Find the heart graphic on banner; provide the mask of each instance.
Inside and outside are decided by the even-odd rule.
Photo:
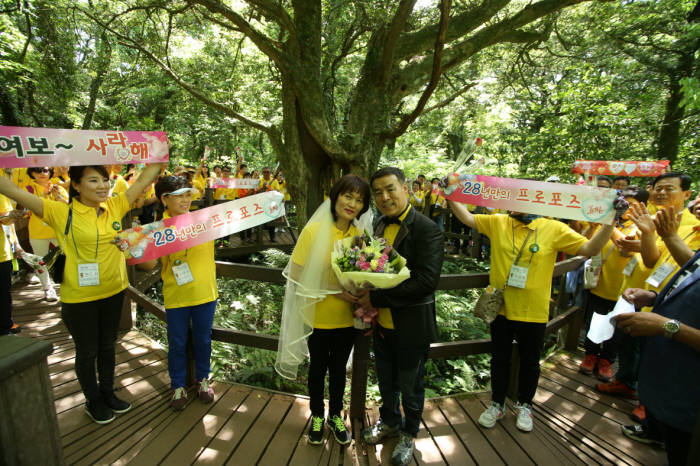
[[[629,175],[633,173],[634,172],[636,168],[636,164],[634,163],[626,163],[624,168],[625,172]]]
[[[643,162],[639,163],[638,167],[640,171],[641,172],[645,174],[651,173],[654,167],[654,163],[652,162]]]
[[[583,215],[591,222],[595,222],[604,218],[611,210],[612,206],[609,202],[604,199],[587,199],[582,202],[582,207],[581,207]]]
[[[592,168],[592,163],[590,162],[581,162],[580,165],[581,170],[585,173],[590,172]]]
[[[623,170],[625,166],[624,162],[610,162],[609,165],[610,170],[613,174],[617,174]]]

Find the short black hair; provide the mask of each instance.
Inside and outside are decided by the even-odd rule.
[[[213,168],[214,171],[216,168],[222,169],[222,166],[217,164],[218,165],[214,165]]]
[[[642,203],[646,205],[651,194],[646,189],[636,186],[632,185],[623,189],[621,193],[622,197],[631,197]]]
[[[337,215],[334,208],[336,204],[337,200],[340,195],[348,192],[359,193],[363,199],[363,206],[358,215],[359,216],[363,214],[369,209],[371,196],[370,187],[366,180],[354,174],[346,174],[337,181],[332,187],[329,194],[331,205],[331,212],[334,220],[337,220]]]
[[[169,175],[159,178],[154,187],[155,193],[158,201],[162,203],[161,198],[163,194],[170,193],[183,188],[191,188],[192,186],[190,182],[184,177],[180,176]]]
[[[432,178],[431,181],[432,184],[434,181],[438,181],[439,183],[440,179],[438,178]]]
[[[599,177],[598,175],[596,182],[603,181],[604,181],[608,182],[611,187],[612,185],[612,180],[608,177],[604,175],[600,175]]]
[[[92,166],[71,166],[69,169],[69,177],[71,181],[69,189],[69,200],[73,200],[73,198],[79,198],[80,196],[78,191],[73,187],[73,183],[79,184],[87,168],[92,168],[105,178],[109,180],[109,174],[107,168],[103,165],[96,165]]]
[[[668,172],[663,174],[662,174],[655,178],[652,186],[655,186],[657,182],[663,179],[670,178],[679,178],[680,180],[681,190],[685,191],[689,190],[692,180],[690,176],[684,173],[680,172]]]
[[[400,169],[396,167],[390,166],[386,166],[381,168],[374,173],[370,179],[370,186],[376,179],[387,176],[395,175],[398,180],[401,184],[404,184],[406,179],[404,172]]]
[[[629,176],[617,176],[613,178],[613,185],[615,181],[622,180],[626,181],[628,184],[628,186],[631,181]]]

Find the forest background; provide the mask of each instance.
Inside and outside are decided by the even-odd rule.
[[[3,125],[67,128],[166,131],[172,143],[171,163],[198,163],[207,145],[213,148],[211,162],[234,164],[237,146],[251,167],[278,166],[284,171],[300,223],[318,206],[323,192],[338,175],[349,171],[367,176],[382,164],[399,165],[412,178],[421,173],[443,177],[463,148],[479,136],[484,141],[470,170],[481,174],[542,179],[553,174],[574,182],[570,167],[575,159],[630,160],[670,159],[674,168],[696,176],[700,163],[700,2],[691,0],[631,0],[618,1],[528,0],[226,0],[0,0],[0,115]],[[220,324],[274,333],[279,319],[280,289],[267,294],[253,282],[221,283]],[[268,352],[241,353],[240,349],[220,346],[215,372],[224,377],[281,386],[266,364],[274,355]],[[466,292],[440,295],[438,301],[444,340],[478,338],[488,331],[469,314],[473,296]],[[484,359],[442,362],[432,373],[439,393],[470,389],[486,383],[488,367]],[[280,266],[287,258],[271,251],[258,259]],[[447,265],[462,270],[484,269],[488,264],[469,263]]]

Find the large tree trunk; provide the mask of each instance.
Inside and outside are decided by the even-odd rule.
[[[7,91],[7,87],[3,86],[0,86],[0,115],[2,115],[2,121],[4,125],[13,126],[22,126],[15,107],[14,103],[11,98],[11,97]]]

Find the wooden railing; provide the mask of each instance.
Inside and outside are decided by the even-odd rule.
[[[564,347],[570,350],[576,349],[583,318],[582,313],[577,306],[565,309],[568,299],[565,289],[565,273],[575,269],[584,261],[584,257],[575,257],[557,263],[552,277],[560,279],[558,298],[552,317],[547,325],[546,333],[553,333],[567,326],[568,330]],[[365,411],[366,386],[369,363],[369,338],[358,330],[356,335],[351,384],[351,399],[350,414],[355,427],[360,425]],[[286,281],[282,275],[282,269],[217,261],[216,266],[218,276],[259,281],[283,285]],[[212,328],[212,340],[274,351],[277,350],[278,336],[229,329],[216,326]],[[491,352],[491,339],[481,339],[432,343],[428,358],[454,358]],[[131,328],[131,301],[135,302],[145,310],[165,322],[165,310],[163,306],[155,302],[134,287],[128,287],[126,295],[122,325],[126,328]],[[437,290],[476,288],[485,288],[488,284],[488,272],[468,274],[447,274],[440,277]],[[517,371],[518,365],[515,360],[512,366],[511,385],[508,392],[510,396],[517,391]],[[192,357],[190,356],[188,383],[194,383]],[[517,360],[517,345],[513,357]]]

